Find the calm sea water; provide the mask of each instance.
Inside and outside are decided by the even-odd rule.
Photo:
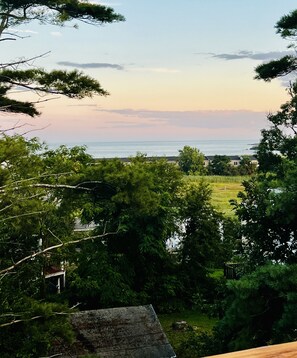
[[[102,158],[125,157],[134,156],[138,153],[142,153],[148,156],[178,156],[180,150],[186,145],[198,148],[204,155],[233,155],[254,154],[252,147],[256,145],[257,140],[253,139],[248,140],[215,140],[169,141],[142,141],[120,142],[93,142],[85,143],[79,142],[66,144],[70,147],[77,145],[87,145],[87,152],[96,158]],[[59,144],[48,144],[52,148],[56,148]]]

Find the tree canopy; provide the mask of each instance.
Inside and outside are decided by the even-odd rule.
[[[76,70],[72,71],[65,71],[59,70],[47,71],[42,68],[22,69],[22,67],[31,63],[32,59],[23,59],[0,64],[0,111],[5,112],[25,114],[34,117],[40,114],[37,108],[38,103],[45,101],[42,97],[44,94],[55,95],[64,95],[70,98],[75,98],[79,99],[96,95],[106,95],[109,93],[103,89],[98,81]],[[74,20],[81,21],[88,24],[97,25],[120,21],[124,21],[124,17],[114,12],[113,8],[100,4],[96,4],[86,1],[73,0],[43,1],[28,1],[22,0],[8,1],[0,0],[0,41],[16,40],[19,36],[14,32],[10,31],[9,29],[34,20],[55,25],[62,26],[66,23]],[[35,101],[23,101],[14,99],[11,95],[12,90],[16,88],[22,88],[34,92],[39,98]],[[35,56],[35,59],[42,56]]]
[[[253,180],[244,183],[245,193],[241,193],[241,202],[236,205],[237,214],[242,222],[242,231],[244,238],[243,246],[246,257],[254,265],[262,265],[270,261],[288,263],[294,263],[297,243],[296,236],[296,188],[294,184],[297,160],[297,83],[295,78],[288,85],[289,100],[280,106],[280,110],[275,113],[270,113],[267,117],[270,124],[270,128],[262,130],[262,137],[259,144],[257,153],[259,164],[259,174]],[[256,67],[257,78],[267,81],[290,73],[294,74],[296,67],[296,56],[292,54],[279,60],[274,60]],[[297,22],[297,12],[296,10],[287,15],[283,16],[276,25],[277,31],[283,38],[295,41]],[[295,47],[294,41],[289,47]]]
[[[194,174],[201,174],[205,172],[204,161],[204,155],[196,148],[188,146],[184,146],[182,150],[179,150],[178,164],[182,171],[187,174],[193,173]]]
[[[113,8],[100,4],[98,4],[87,1],[73,0],[44,0],[40,1],[22,0],[0,0],[0,16],[1,20],[0,27],[0,35],[6,35],[5,31],[9,28],[34,20],[38,20],[42,23],[48,23],[61,26],[69,21],[76,20],[92,24],[99,24],[110,23],[124,20],[123,16],[114,12]],[[9,39],[4,37],[1,41]],[[8,33],[10,37],[14,35]]]

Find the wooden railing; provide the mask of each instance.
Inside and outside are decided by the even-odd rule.
[[[292,343],[287,343],[262,347],[230,353],[212,356],[210,357],[213,358],[268,358],[297,358],[297,342],[290,342]]]

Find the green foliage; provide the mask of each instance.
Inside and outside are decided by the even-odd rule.
[[[94,24],[101,24],[125,20],[123,16],[115,13],[113,9],[104,5],[91,3],[87,1],[71,0],[42,0],[38,1],[20,0],[1,0],[0,7],[1,11],[0,16],[8,21],[5,28],[22,24],[22,23],[34,20],[38,20],[42,23],[50,23],[56,25],[63,25],[66,21],[77,20]]]
[[[281,106],[279,111],[268,115],[268,119],[271,125],[270,128],[262,131],[262,138],[258,150],[259,170],[263,172],[271,171],[280,174],[282,173],[282,166],[283,156],[291,160],[296,160],[297,154],[296,146],[297,142],[296,136],[297,122],[296,107],[297,109],[297,85],[296,81],[290,81],[288,89],[290,100]],[[275,61],[271,61],[256,68],[257,78],[269,81],[272,79],[295,72],[297,67],[296,63],[297,59],[295,55],[289,55]],[[282,17],[276,25],[277,31],[283,38],[292,38],[295,42],[295,37],[297,25],[297,11],[295,10],[289,14]],[[293,42],[289,47],[295,47]]]
[[[58,70],[54,70],[50,72],[46,72],[45,70],[38,68],[39,69],[21,70],[7,70],[9,69],[0,70],[0,86],[3,90],[0,99],[0,107],[7,112],[24,113],[32,116],[39,114],[32,103],[28,102],[23,103],[23,102],[12,100],[5,97],[16,85],[36,92],[53,94],[58,95],[64,95],[70,98],[74,98],[81,99],[85,97],[91,97],[96,94],[101,95],[107,95],[108,93],[102,89],[99,82],[80,72],[75,70],[70,72]]]
[[[74,336],[67,318],[68,308],[57,304],[40,302],[30,299],[24,299],[19,302],[19,309],[17,312],[15,306],[11,307],[11,313],[6,313],[4,320],[0,316],[0,325],[4,321],[8,318],[12,321],[20,321],[4,327],[0,327],[1,332],[0,339],[0,347],[1,357],[5,358],[16,357],[38,357],[45,354],[51,347],[51,343],[58,337],[62,338],[69,343],[73,341]]]
[[[196,148],[188,146],[184,146],[182,150],[179,150],[179,154],[178,163],[180,168],[184,173],[188,175],[191,174],[197,174],[201,175],[205,172],[204,161],[204,155]]]
[[[9,137],[4,135],[0,141],[1,186],[0,191],[1,198],[0,213],[0,272],[1,285],[0,290],[0,325],[1,335],[0,346],[1,356],[10,357],[15,356],[26,357],[33,357],[45,354],[51,343],[57,337],[70,336],[70,329],[66,321],[68,309],[63,305],[57,304],[51,304],[47,301],[44,288],[45,284],[42,273],[48,264],[60,262],[63,256],[61,251],[36,255],[34,259],[31,255],[37,254],[48,247],[55,244],[69,241],[73,234],[74,217],[73,212],[77,209],[78,201],[70,199],[68,193],[70,189],[58,187],[79,179],[78,169],[83,172],[84,167],[90,160],[81,147],[68,150],[61,148],[56,152],[48,150],[35,139],[29,140],[19,136]]]
[[[107,95],[108,93],[103,89],[98,81],[76,70],[68,72],[67,71],[55,70],[48,72],[41,68],[27,69],[23,69],[20,67],[30,65],[30,60],[23,59],[5,63],[0,65],[0,111],[4,112],[19,113],[25,114],[33,117],[40,114],[36,107],[36,102],[32,101],[21,101],[10,98],[10,93],[17,87],[32,91],[37,94],[64,95],[70,98],[80,99],[86,97],[91,97],[94,95]],[[11,32],[7,38],[6,30],[12,27],[27,23],[34,20],[38,20],[42,23],[48,23],[61,26],[65,23],[73,20],[77,20],[94,25],[119,21],[124,21],[124,17],[115,13],[113,9],[105,5],[91,3],[87,1],[70,0],[38,1],[17,0],[9,1],[2,0],[0,3],[0,34],[1,42],[16,37]],[[44,101],[39,99],[38,102]]]
[[[71,282],[71,291],[84,296],[84,300],[89,307],[96,307],[122,304],[128,302],[141,303],[153,302],[157,307],[166,299],[175,299],[176,291],[180,285],[175,276],[174,268],[175,264],[166,248],[166,241],[175,230],[176,225],[175,220],[177,214],[175,206],[177,193],[181,180],[181,174],[176,166],[163,160],[149,162],[141,155],[131,159],[130,165],[125,165],[118,160],[107,160],[99,162],[96,166],[89,167],[86,175],[89,180],[97,180],[108,183],[114,188],[114,192],[109,200],[94,200],[93,203],[86,202],[82,206],[82,216],[86,222],[93,221],[97,223],[99,231],[104,229],[115,234],[108,238],[101,247],[94,252],[94,246],[90,245],[83,247],[76,263],[77,267],[73,274],[80,277]],[[88,285],[90,281],[93,288],[89,293],[80,288],[79,279]],[[108,279],[106,286],[100,280],[104,280],[107,276],[103,272],[111,272],[113,278]],[[100,254],[105,258],[96,259],[94,255]],[[93,263],[86,268],[86,260]],[[91,291],[95,296],[90,296]]]
[[[256,164],[252,162],[250,156],[244,155],[246,156],[242,156],[242,158],[237,169],[239,175],[246,176],[254,174],[256,172],[257,166]]]
[[[206,331],[197,331],[199,332],[192,331],[188,338],[182,342],[176,351],[178,357],[183,358],[194,358],[204,357],[207,355],[212,354],[212,352],[216,351],[216,348],[213,336],[212,334]]]
[[[242,182],[250,178],[247,176],[212,176],[209,175],[201,177],[197,176],[188,176],[183,179],[186,181],[191,181],[195,182],[199,181],[203,178],[203,181],[209,185],[211,189],[211,202],[215,209],[226,217],[230,217],[231,218],[235,216],[234,209],[230,203],[231,200],[235,200],[239,192],[243,190]]]
[[[284,76],[294,71],[296,71],[297,67],[297,62],[296,58],[291,55],[286,55],[280,59],[271,61],[257,66],[256,69],[257,74],[254,79],[261,79],[267,82],[270,82],[271,80],[276,78],[280,76]]]
[[[282,343],[296,340],[296,321],[297,309],[296,311],[297,287],[296,282],[297,269],[297,265],[280,265],[276,264],[261,267],[251,274],[244,277],[237,281],[230,281],[228,284],[228,295],[224,302],[225,308],[225,313],[223,318],[214,325],[212,332],[206,331],[193,331],[178,348],[176,352],[182,357],[199,357],[219,354],[273,344]]]
[[[231,176],[235,174],[234,166],[233,168],[232,166],[229,157],[225,155],[215,155],[213,159],[210,163],[208,167],[208,172],[212,175],[227,175],[225,176],[231,175]]]
[[[181,281],[184,287],[184,296],[190,303],[196,293],[200,293],[209,285],[207,271],[208,268],[215,267],[220,262],[221,256],[221,241],[220,222],[221,216],[215,210],[210,203],[211,191],[208,185],[202,181],[199,183],[192,183],[184,186],[181,196],[181,201],[180,208],[182,221],[184,225],[184,231],[182,234],[182,239],[179,251],[180,259],[180,267]]]
[[[292,81],[288,89],[290,100],[280,106],[280,110],[267,116],[271,127],[262,131],[262,136],[257,153],[259,164],[259,175],[253,179],[244,183],[245,193],[240,194],[241,203],[235,204],[236,212],[242,223],[243,247],[243,255],[252,266],[265,264],[270,261],[288,263],[296,263],[295,254],[297,245],[296,236],[296,187],[294,183],[296,177],[297,149],[297,86],[296,81]],[[296,56],[290,55],[276,61],[271,61],[256,68],[257,78],[265,81],[296,71]],[[275,27],[282,37],[295,39],[297,21],[296,10],[287,15],[282,17]]]
[[[220,346],[219,352],[232,351],[273,344],[296,340],[296,297],[297,287],[296,283],[297,265],[269,265],[260,268],[250,275],[244,277],[240,280],[230,282],[229,285],[231,296],[227,302],[227,309],[224,318],[218,324],[214,331],[215,341],[216,339]]]
[[[242,223],[241,231],[244,238],[242,245],[244,257],[249,266],[253,268],[257,265],[262,265],[270,261],[293,263],[297,262],[295,252],[297,243],[296,240],[296,189],[294,184],[289,189],[290,183],[295,179],[295,171],[293,168],[291,172],[287,172],[284,181],[279,181],[274,175],[261,176],[244,183],[245,193],[240,194],[241,202],[235,204],[236,212]]]
[[[292,37],[294,38],[296,36],[297,26],[296,27],[297,21],[297,10],[294,10],[287,15],[282,16],[282,18],[278,21],[276,25],[277,33],[278,33],[284,38],[288,38]]]
[[[187,342],[188,340],[192,340],[193,335],[198,335],[203,332],[211,334],[211,330],[217,321],[217,319],[211,318],[203,313],[199,310],[181,310],[181,311],[168,314],[158,314],[158,317],[165,333],[178,356],[182,356],[184,354],[192,354],[192,357],[198,357],[195,351],[194,355],[192,349]],[[179,331],[172,328],[172,324],[178,321],[186,321],[189,326],[186,330]]]

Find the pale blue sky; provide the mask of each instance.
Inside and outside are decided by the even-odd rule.
[[[50,142],[56,141],[133,140],[156,140],[236,138],[257,139],[260,135],[260,129],[267,125],[266,114],[277,109],[287,98],[283,84],[277,80],[269,84],[253,80],[255,66],[266,60],[280,56],[288,44],[275,33],[274,25],[281,16],[296,8],[296,1],[290,0],[131,0],[112,0],[104,2],[126,17],[126,22],[97,27],[80,24],[78,30],[68,27],[41,26],[35,22],[15,29],[32,37],[14,42],[1,42],[1,57],[3,62],[21,56],[29,57],[51,51],[45,58],[37,60],[34,64],[49,68],[73,69],[79,68],[98,79],[111,95],[105,98],[99,97],[78,102],[62,98],[41,105],[42,116],[32,121],[24,120],[33,124],[38,128],[49,126],[35,134]],[[3,117],[3,126],[9,125],[18,118]]]

